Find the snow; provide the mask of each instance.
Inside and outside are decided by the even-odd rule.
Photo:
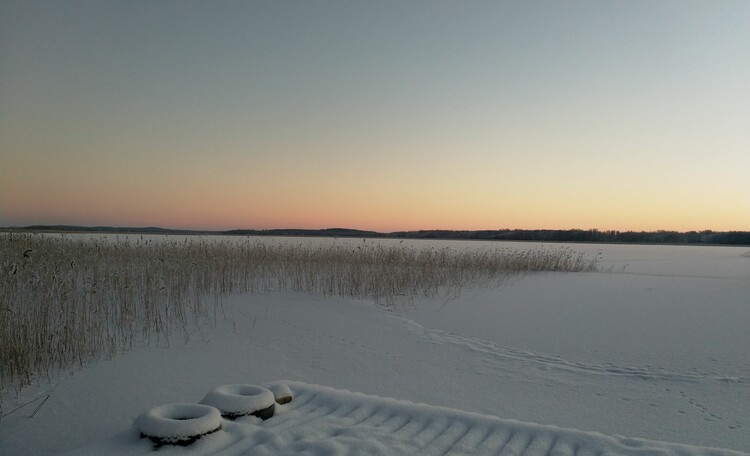
[[[499,447],[507,436],[506,453],[517,444],[529,445],[528,454],[585,454],[584,450],[624,453],[695,454],[704,450],[651,443],[657,441],[750,452],[750,333],[750,258],[741,256],[748,248],[710,247],[572,245],[573,249],[600,252],[609,272],[531,274],[488,288],[465,289],[457,299],[419,299],[387,309],[368,301],[287,293],[231,296],[215,321],[204,321],[189,341],[174,335],[166,346],[137,346],[134,350],[27,388],[4,394],[4,413],[28,401],[50,395],[44,406],[31,418],[36,401],[0,420],[0,455],[46,455],[79,449],[78,455],[106,447],[113,454],[151,451],[152,443],[139,439],[132,420],[155,405],[198,401],[219,384],[262,384],[278,378],[292,379],[293,402],[276,408],[278,415],[263,423],[254,417],[222,422],[223,429],[185,448],[160,448],[160,453],[201,454],[241,454],[242,445],[257,445],[258,454],[296,451],[404,454],[438,434],[435,448],[446,448],[456,439],[457,454],[467,454],[489,429],[484,445]],[[350,407],[361,407],[352,416],[372,419],[360,426],[341,418]],[[492,243],[451,242],[461,248],[485,248]],[[393,427],[411,418],[412,426],[400,436]],[[342,390],[357,391],[390,399],[347,393]],[[519,249],[539,244],[502,244]],[[544,441],[557,439],[547,451]],[[356,241],[310,240],[314,242],[352,242]],[[431,405],[420,407],[403,400]],[[431,243],[415,241],[428,249]]]
[[[157,406],[139,416],[135,421],[135,426],[139,431],[147,436],[169,439],[180,439],[197,436],[215,431],[221,426],[221,417],[218,409],[210,406],[197,404],[176,403]]]
[[[631,455],[735,456],[742,453],[638,439],[607,436],[601,434],[525,423],[441,407],[431,406],[296,382],[289,382],[297,399],[279,409],[275,416],[266,421],[247,417],[232,421],[224,420],[221,430],[198,441],[189,448],[162,448],[160,454],[177,454],[238,456],[246,454],[269,455],[300,453],[315,455],[461,455],[492,454],[538,456],[552,455],[561,456],[610,454]],[[126,431],[116,438],[71,452],[68,456],[153,454],[150,445],[139,440],[137,435]]]
[[[235,385],[224,385],[216,387],[205,396],[200,403],[216,407],[224,415],[241,415],[253,413],[267,408],[273,406],[275,402],[274,395],[269,389],[253,385],[233,384]]]
[[[275,401],[280,404],[283,404],[292,400],[293,399],[293,395],[290,388],[286,383],[278,382],[272,382],[265,385],[269,390],[273,393]]]

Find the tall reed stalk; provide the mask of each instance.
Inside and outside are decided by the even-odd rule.
[[[205,317],[222,296],[236,292],[249,293],[287,290],[298,292],[370,299],[390,305],[400,298],[435,295],[440,292],[457,293],[463,286],[503,279],[510,275],[538,271],[592,271],[597,269],[597,258],[564,248],[527,250],[495,249],[491,250],[419,249],[402,245],[385,245],[377,243],[314,245],[307,243],[272,243],[255,239],[160,241],[129,237],[80,239],[74,237],[11,233],[0,235],[0,392],[8,385],[20,388],[39,376],[50,378],[57,370],[79,365],[131,348],[138,341],[168,344],[175,327],[186,337],[195,318]]]

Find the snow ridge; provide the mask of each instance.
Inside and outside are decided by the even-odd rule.
[[[253,417],[243,417],[233,421],[222,419],[222,429],[185,448],[161,448],[162,454],[238,456],[249,454],[266,455],[301,453],[312,455],[437,455],[570,456],[608,456],[613,455],[636,456],[739,456],[748,454],[737,451],[700,447],[616,436],[521,422],[441,407],[437,407],[297,382],[284,382],[290,387],[295,397],[293,401],[278,408],[277,414],[265,422]],[[117,454],[152,454],[152,447],[130,432],[111,440],[70,453],[70,455]]]
[[[285,408],[283,413],[265,423],[263,435],[273,434],[276,438],[263,438],[253,446],[253,454],[267,455],[294,452],[307,452],[311,454],[359,454],[488,455],[545,456],[652,455],[715,456],[744,454],[736,451],[696,447],[620,437],[520,422],[440,407],[436,407],[296,382],[286,382],[294,391],[296,399]],[[248,448],[249,442],[243,442],[236,448],[228,448],[220,454],[229,456],[238,455]]]

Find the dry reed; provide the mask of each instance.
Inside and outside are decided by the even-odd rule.
[[[190,325],[213,310],[215,315],[222,296],[236,292],[250,293],[282,290],[368,299],[391,305],[396,299],[458,292],[462,286],[504,279],[509,275],[538,271],[592,271],[597,269],[597,258],[564,247],[521,251],[506,249],[481,250],[425,249],[376,243],[337,243],[317,246],[309,243],[272,243],[256,239],[160,241],[129,237],[83,239],[74,237],[10,233],[0,237],[0,393],[6,384],[19,388],[40,376],[50,378],[56,370],[84,364],[103,356],[111,356],[139,341],[168,344],[175,326],[188,338]]]

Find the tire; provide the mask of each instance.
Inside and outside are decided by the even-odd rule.
[[[191,444],[203,436],[221,430],[221,416],[219,410],[211,406],[198,404],[175,403],[155,407],[137,417],[134,424],[140,432],[142,438],[149,438],[158,447],[167,444],[185,446]]]
[[[265,388],[253,385],[237,384],[220,386],[211,391],[201,400],[201,404],[209,405],[217,408],[220,412],[222,417],[229,419],[234,419],[242,416],[249,415],[256,416],[264,420],[266,420],[273,416],[275,409],[275,401],[273,393],[269,390]]]
[[[290,389],[286,384],[279,382],[275,382],[264,385],[272,392],[274,396],[275,402],[280,405],[286,404],[292,401],[293,397],[292,393]]]

